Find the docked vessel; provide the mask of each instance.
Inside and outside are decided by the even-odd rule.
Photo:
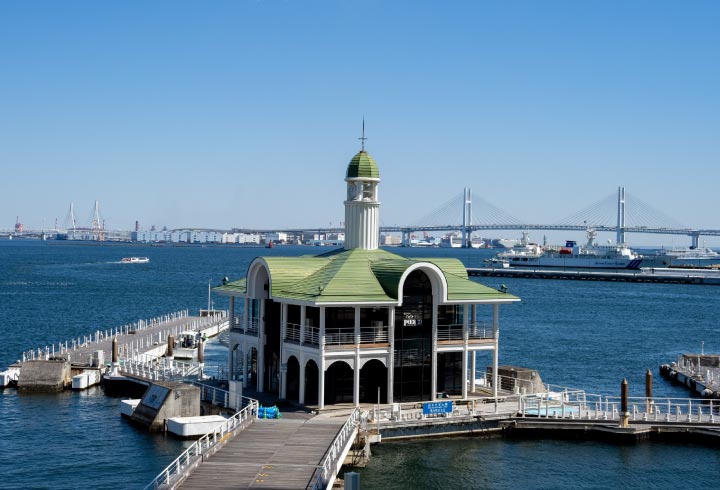
[[[197,332],[191,331],[183,331],[178,334],[173,354],[175,359],[184,360],[192,360],[197,358],[198,340],[198,336]]]
[[[462,236],[457,233],[452,233],[442,237],[440,244],[440,247],[447,248],[461,248],[463,244],[462,243]]]
[[[720,254],[709,248],[672,248],[674,249],[660,250],[655,255],[647,256],[643,266],[659,267],[690,268],[709,267],[720,265]]]
[[[520,241],[514,245],[508,250],[497,255],[498,258],[511,260],[512,258],[525,257],[540,257],[544,251],[540,245],[530,242],[529,237],[529,232],[524,230]]]
[[[151,260],[147,257],[124,257],[126,258],[122,258],[121,263],[147,263]]]
[[[527,253],[514,255],[509,252],[504,253],[497,257],[502,260],[507,260],[512,267],[543,267],[576,268],[627,269],[638,270],[644,258],[623,244],[609,245],[599,245],[595,243],[596,231],[591,228],[587,228],[587,244],[579,245],[574,241],[568,240],[565,245],[558,250],[546,250],[539,254]]]

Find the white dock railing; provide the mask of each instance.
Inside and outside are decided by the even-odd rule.
[[[311,483],[308,487],[314,490],[324,490],[331,487],[358,432],[359,425],[363,415],[357,407],[348,418],[346,422],[340,430],[331,445],[312,478]],[[364,413],[365,419],[367,419],[367,412]]]
[[[177,312],[164,315],[105,330],[97,330],[91,334],[39,348],[26,351],[21,354],[21,361],[40,360],[47,360],[57,357],[65,357],[72,362],[92,364],[93,355],[92,351],[94,346],[101,348],[99,344],[108,342],[115,336],[132,335],[132,337],[123,339],[119,348],[121,356],[128,358],[165,343],[169,334],[177,336],[180,331],[197,331],[202,330],[214,324],[221,325],[227,320],[227,312],[223,311],[219,314],[211,316],[201,317],[191,321],[181,323],[160,331],[149,333],[145,331],[167,323],[173,323],[190,317],[187,309]]]
[[[185,318],[189,317],[189,311],[187,309],[144,320],[139,320],[135,322],[110,329],[98,330],[91,334],[71,339],[55,344],[54,343],[43,348],[32,349],[22,353],[22,361],[33,360],[46,360],[52,357],[63,355],[80,348],[90,347],[94,344],[98,344],[109,339],[117,335],[124,335],[142,332],[143,330],[155,327],[160,324],[173,322]]]
[[[522,395],[518,397],[518,412],[521,417],[534,417],[559,419],[608,420],[617,421],[621,419],[621,398],[617,396],[608,396],[589,394],[582,392],[550,392],[545,394]],[[680,422],[699,424],[720,424],[720,400],[706,399],[628,397],[629,422]]]
[[[209,452],[228,440],[230,436],[235,434],[251,423],[257,416],[259,404],[257,400],[245,397],[240,397],[240,404],[246,405],[211,432],[197,440],[155,477],[144,489],[172,489],[202,461],[202,457]],[[219,391],[225,391],[212,387],[206,387],[211,388],[214,395]],[[226,392],[228,396],[232,395]]]

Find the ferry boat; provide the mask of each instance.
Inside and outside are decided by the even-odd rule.
[[[595,243],[596,231],[591,228],[587,228],[587,243],[579,246],[576,241],[568,240],[565,245],[558,250],[545,250],[542,254],[536,255],[529,254],[523,255],[517,254],[500,258],[507,260],[511,267],[539,267],[621,269],[638,270],[644,258],[623,244],[609,245],[599,245]]]
[[[150,259],[147,257],[126,257],[121,259],[121,263],[149,263]]]

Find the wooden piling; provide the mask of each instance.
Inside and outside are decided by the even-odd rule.
[[[621,422],[620,427],[626,428],[629,427],[628,394],[628,384],[626,378],[624,378],[621,384]]]

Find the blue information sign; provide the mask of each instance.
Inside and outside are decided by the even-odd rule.
[[[453,407],[453,401],[438,401],[436,402],[427,402],[423,403],[423,415],[449,414],[452,413]]]

